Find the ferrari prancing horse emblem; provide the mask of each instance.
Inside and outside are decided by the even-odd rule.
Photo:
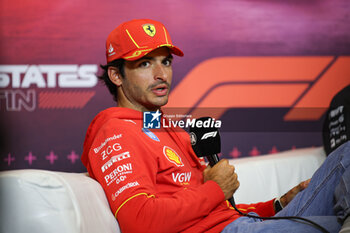
[[[154,25],[152,24],[145,24],[144,23],[143,28],[147,35],[151,36],[152,38],[156,33],[156,29]]]

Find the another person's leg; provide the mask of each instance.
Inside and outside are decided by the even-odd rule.
[[[329,155],[319,169],[316,171],[311,180],[308,187],[303,191],[296,195],[296,197],[283,209],[275,216],[336,216],[340,214],[335,212],[333,208],[335,204],[334,196],[337,185],[350,180],[350,142],[347,142]],[[350,200],[350,189],[344,185],[338,188],[344,200]]]
[[[335,200],[336,204],[334,206],[334,210],[340,222],[343,223],[342,229],[340,233],[350,232],[350,196],[348,195],[350,192],[350,169],[349,169],[347,170],[346,170],[339,183],[335,190],[334,197],[335,195]]]
[[[296,220],[268,220],[262,221],[258,220],[248,217],[241,217],[225,227],[222,233],[275,233],[279,232],[286,233],[320,233],[321,231],[316,227],[304,221]],[[338,233],[341,227],[337,220],[336,216],[309,216],[308,219],[312,221],[316,222],[326,229],[331,233]]]
[[[287,207],[280,211],[276,216],[302,216],[314,221],[325,228],[330,232],[340,232],[341,224],[337,219],[336,215],[341,213],[333,211],[334,204],[334,193],[336,188],[341,190],[341,200],[347,200],[350,198],[349,189],[345,189],[341,187],[342,179],[345,183],[350,179],[349,175],[350,159],[350,142],[343,145],[327,157],[325,161],[313,176],[307,189],[301,192],[289,203]],[[308,223],[294,220],[271,220],[261,221],[247,217],[241,217],[226,227],[222,233],[245,232],[249,233],[266,232],[321,232],[316,228]]]

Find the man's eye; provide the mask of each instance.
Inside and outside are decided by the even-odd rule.
[[[150,64],[150,62],[146,61],[142,62],[138,65],[141,67],[148,67]]]
[[[163,63],[164,65],[169,66],[171,65],[172,61],[168,59],[166,60],[164,60]]]

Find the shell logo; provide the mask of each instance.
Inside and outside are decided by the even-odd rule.
[[[163,152],[165,156],[170,162],[174,164],[178,167],[180,167],[184,166],[184,165],[181,159],[178,154],[174,150],[167,146],[165,146],[164,145]]]

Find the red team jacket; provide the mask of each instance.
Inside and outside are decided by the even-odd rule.
[[[197,158],[192,149],[189,136],[185,130],[166,128],[150,131],[143,128],[142,112],[126,108],[113,107],[100,112],[94,119],[88,129],[85,140],[82,161],[87,168],[89,175],[100,183],[104,190],[112,211],[117,219],[123,233],[134,232],[220,232],[227,225],[241,216],[224,199],[224,195],[218,184],[213,181],[203,182],[202,172],[205,167],[204,161]],[[243,212],[255,212],[261,216],[274,216],[273,200],[255,204],[241,204],[236,206]]]

